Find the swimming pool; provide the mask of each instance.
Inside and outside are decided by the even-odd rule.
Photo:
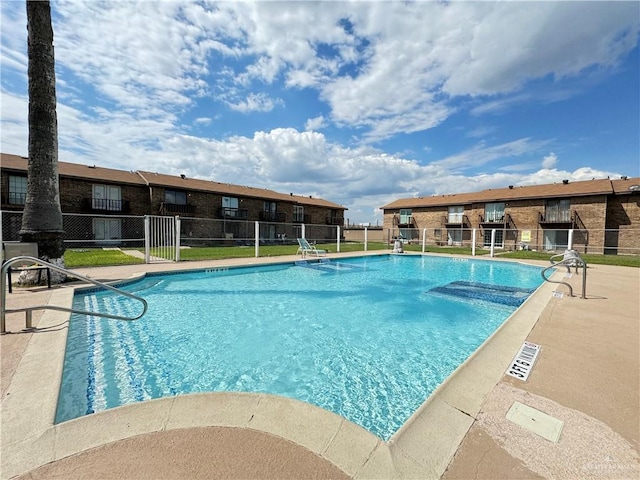
[[[262,267],[224,268],[151,276],[122,288],[144,297],[149,303],[148,313],[140,320],[132,322],[72,316],[55,423],[127,403],[160,397],[207,391],[267,392],[309,402],[341,415],[387,440],[443,381],[493,333],[542,281],[539,267],[483,260],[419,256],[384,255],[325,262],[302,262]],[[139,307],[126,298],[101,291],[88,291],[74,296],[74,307],[134,315]]]

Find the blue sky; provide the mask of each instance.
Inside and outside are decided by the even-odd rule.
[[[353,223],[381,221],[379,207],[398,198],[473,191],[481,189],[640,174],[640,2],[393,2],[387,1],[261,2],[83,1],[52,1],[57,83],[60,160],[120,169],[150,170],[325,198],[348,207],[346,217]],[[1,1],[1,145],[2,152],[27,155],[27,69],[25,1]]]

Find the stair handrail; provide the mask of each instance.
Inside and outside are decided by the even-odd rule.
[[[26,312],[26,329],[32,328],[31,321],[33,310],[52,310],[61,311],[78,314],[95,316],[120,320],[131,321],[139,319],[147,312],[148,304],[145,299],[102,282],[87,277],[67,269],[35,257],[29,256],[19,256],[11,258],[4,262],[0,270],[0,333],[5,333],[6,329],[6,313]],[[52,305],[43,305],[11,309],[6,309],[6,286],[7,270],[14,264],[25,261],[31,263],[36,263],[61,273],[112,291],[116,293],[133,299],[139,301],[143,304],[143,312],[134,317],[130,317],[99,312],[95,312]]]
[[[564,253],[555,255],[550,258],[551,265],[542,270],[541,273],[543,279],[548,282],[562,284],[569,288],[570,296],[573,297],[573,291],[572,287],[568,282],[552,280],[546,277],[545,273],[550,269],[560,266],[564,266],[567,268],[567,272],[571,272],[571,267],[574,265],[576,274],[579,266],[583,268],[582,291],[581,298],[586,299],[586,284],[587,264],[580,256],[578,252],[574,250],[568,250]],[[562,257],[562,260],[558,261],[554,261],[557,257]]]

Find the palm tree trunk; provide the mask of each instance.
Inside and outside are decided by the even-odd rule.
[[[28,173],[27,194],[23,214],[20,235],[22,241],[38,243],[39,257],[61,264],[64,251],[63,238],[64,234],[60,202],[58,172],[58,147],[56,101],[55,67],[51,13],[49,1],[27,0],[28,56],[29,131],[28,150]]]

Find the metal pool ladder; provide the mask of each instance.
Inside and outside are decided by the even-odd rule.
[[[6,313],[25,312],[26,329],[32,329],[32,314],[33,310],[53,310],[79,314],[84,315],[91,315],[120,320],[132,321],[141,318],[146,312],[148,308],[147,300],[119,289],[110,285],[94,280],[48,262],[41,259],[29,256],[18,256],[7,260],[2,266],[0,277],[0,333],[6,333]],[[52,305],[43,305],[11,309],[6,309],[6,285],[7,271],[11,266],[20,262],[25,263],[25,261],[31,263],[36,263],[56,271],[112,291],[116,293],[133,299],[139,301],[143,304],[143,311],[138,316],[130,317],[82,310]]]
[[[567,268],[567,272],[571,272],[571,266],[575,267],[575,271],[577,274],[578,267],[582,267],[583,272],[582,287],[582,293],[581,298],[586,299],[586,283],[587,265],[576,250],[566,250],[565,253],[555,255],[550,258],[551,265],[542,270],[541,274],[543,279],[548,282],[561,284],[565,285],[569,288],[570,296],[573,297],[573,290],[571,285],[567,282],[550,280],[545,274],[548,270],[558,266],[564,266]],[[560,257],[563,258],[558,261],[554,260]]]

